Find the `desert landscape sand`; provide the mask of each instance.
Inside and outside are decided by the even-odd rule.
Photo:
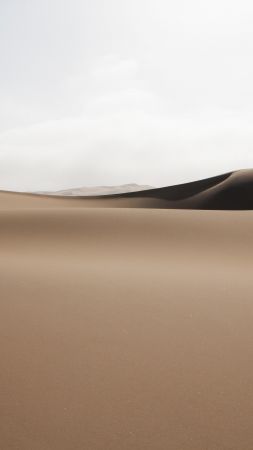
[[[6,450],[237,450],[253,449],[253,394],[252,385],[253,363],[253,239],[253,171],[239,171],[199,182],[168,188],[94,198],[43,196],[5,192],[0,192],[0,260],[1,274],[0,299],[1,361],[0,379],[1,395],[0,448]]]

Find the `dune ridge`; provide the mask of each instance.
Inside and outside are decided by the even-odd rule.
[[[136,199],[143,200],[143,206],[146,207],[148,199],[150,207],[154,208],[185,209],[226,210],[248,210],[253,209],[253,168],[232,172],[210,178],[184,184],[160,188],[151,189],[140,192],[127,193],[119,195],[123,199]]]
[[[82,207],[126,208],[177,209],[229,210],[249,210],[253,209],[253,169],[248,169],[228,173],[214,177],[184,184],[159,188],[149,189],[144,189],[140,191],[114,194],[85,196],[79,195],[46,195],[42,194],[38,195],[29,193],[18,193],[9,191],[0,191],[0,200],[2,205],[15,205],[17,201],[20,207],[33,207],[31,205],[43,207],[57,207],[63,205],[69,199],[68,206],[75,207],[79,206]]]

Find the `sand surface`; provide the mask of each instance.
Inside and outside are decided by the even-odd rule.
[[[253,239],[253,211],[216,211],[127,208],[117,200],[119,208],[112,208],[97,200],[95,206],[91,200],[37,197],[22,194],[0,193],[0,325],[1,347],[0,394],[0,449],[8,450],[253,450]]]

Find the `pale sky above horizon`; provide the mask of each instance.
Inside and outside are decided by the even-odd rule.
[[[253,167],[253,2],[249,0],[177,0],[106,0],[0,0],[0,189],[29,190],[61,189],[70,187],[130,183],[149,184],[157,186],[168,185],[210,176],[236,169]]]

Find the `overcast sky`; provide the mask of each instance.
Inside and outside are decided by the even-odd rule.
[[[253,167],[253,0],[48,0],[0,0],[0,188],[21,190],[56,189],[89,185],[118,184],[134,182],[159,186],[192,180],[240,168]]]

